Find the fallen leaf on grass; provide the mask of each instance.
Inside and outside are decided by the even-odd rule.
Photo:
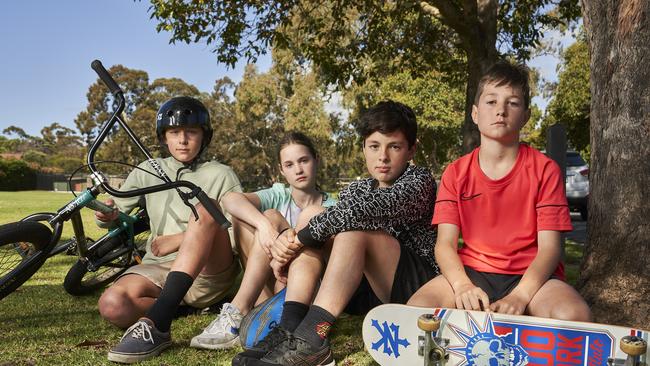
[[[108,343],[107,341],[94,341],[84,340],[84,341],[76,345],[75,347],[82,347],[91,348],[89,347],[100,348],[105,346],[109,344]]]

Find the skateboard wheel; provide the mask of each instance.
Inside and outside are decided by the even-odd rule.
[[[440,318],[432,314],[423,314],[418,317],[418,328],[425,331],[429,332],[433,332],[438,330],[440,326],[441,320]]]
[[[633,356],[637,356],[641,355],[645,353],[647,349],[647,342],[643,339],[639,337],[633,336],[624,336],[620,341],[620,347],[622,351],[628,355]]]

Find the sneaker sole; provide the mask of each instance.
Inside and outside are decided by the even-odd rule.
[[[335,360],[330,350],[328,357],[329,358],[324,361],[329,363],[322,363],[318,365],[321,366],[335,366]],[[329,361],[331,362],[328,362]]]
[[[114,362],[118,363],[129,364],[146,360],[154,357],[158,355],[173,343],[169,341],[159,345],[159,346],[149,352],[145,353],[133,354],[134,353],[129,354],[109,351],[108,356],[108,360]]]
[[[201,342],[198,337],[193,337],[190,343],[190,347],[195,348],[213,350],[217,350],[234,348],[240,345],[240,340],[238,336],[232,340],[228,342],[216,344],[207,343]]]

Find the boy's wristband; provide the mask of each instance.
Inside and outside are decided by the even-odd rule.
[[[298,232],[297,235],[299,240],[304,246],[318,249],[322,247],[325,243],[313,238],[308,226]]]

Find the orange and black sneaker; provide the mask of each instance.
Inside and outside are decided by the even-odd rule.
[[[232,359],[232,366],[243,366],[252,365],[254,361],[257,361],[273,350],[280,344],[292,336],[290,332],[286,330],[280,325],[276,324],[266,336],[254,346],[245,350],[245,351],[238,354]]]
[[[247,365],[262,366],[274,366],[278,365],[287,366],[334,366],[335,362],[329,345],[329,341],[326,339],[320,347],[314,347],[306,341],[296,336],[290,336],[271,351],[265,355],[259,360],[252,360]]]

